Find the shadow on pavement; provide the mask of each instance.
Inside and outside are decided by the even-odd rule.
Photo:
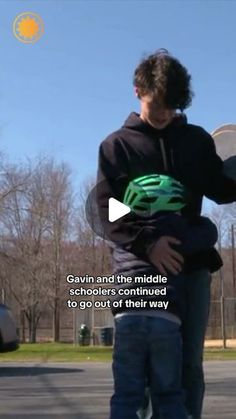
[[[0,377],[14,377],[19,376],[37,376],[45,374],[58,374],[73,373],[77,373],[85,371],[83,369],[71,368],[48,367],[26,366],[21,367],[9,366],[0,366]]]
[[[218,380],[214,380],[214,382],[207,382],[206,385],[206,391],[207,395],[212,395],[216,396],[219,395],[223,396],[232,397],[231,396],[235,398],[236,390],[236,377],[231,377],[227,378],[223,378]]]

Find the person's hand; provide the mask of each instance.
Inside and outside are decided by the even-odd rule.
[[[166,236],[162,236],[151,248],[148,254],[149,259],[151,262],[158,270],[162,275],[167,275],[168,271],[173,274],[177,274],[181,272],[183,263],[184,263],[184,259],[182,255],[176,251],[171,247],[171,244],[181,244],[181,242],[174,237]]]

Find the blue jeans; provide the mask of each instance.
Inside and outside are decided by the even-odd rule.
[[[186,398],[186,405],[188,413],[192,415],[194,419],[200,419],[202,410],[205,387],[203,367],[203,354],[205,335],[207,327],[210,303],[210,295],[211,277],[208,271],[204,270],[191,273],[188,277],[186,283],[186,311],[182,329],[183,343],[183,386],[185,390]]]
[[[204,342],[208,319],[210,303],[210,294],[211,278],[208,270],[202,270],[186,275],[186,301],[185,314],[182,327],[183,349],[183,387],[185,391],[186,402],[185,403],[189,415],[192,415],[193,419],[201,419],[201,415],[205,388],[203,368],[203,354]],[[158,406],[153,406],[153,415],[151,419],[160,419]]]
[[[111,403],[110,419],[138,419],[138,411],[144,402],[145,387],[148,379],[150,387],[150,393],[153,407],[158,406],[160,417],[162,419],[187,419],[186,409],[185,411],[182,384],[182,342],[181,335],[178,324],[162,318],[145,316],[141,315],[126,315],[115,319],[115,340],[113,354],[113,359],[114,393],[111,399]]]

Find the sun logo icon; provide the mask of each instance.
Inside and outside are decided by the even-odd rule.
[[[34,43],[38,41],[42,36],[44,32],[44,24],[42,18],[38,15],[32,12],[26,12],[19,14],[15,19],[13,23],[13,32],[16,38],[22,42],[25,43]]]

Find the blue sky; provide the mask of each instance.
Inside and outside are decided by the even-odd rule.
[[[161,46],[167,48],[183,62],[192,74],[195,96],[192,107],[186,112],[191,123],[200,124],[210,132],[222,123],[236,122],[235,100],[236,96],[236,50],[235,46],[236,32],[235,22],[236,10],[236,1],[138,1],[134,0],[108,1],[79,1],[61,0],[21,1],[8,0],[0,2],[0,51],[1,55],[0,78],[0,150],[4,151],[12,162],[24,161],[25,157],[33,157],[39,154],[53,156],[59,161],[64,160],[72,167],[76,187],[87,177],[96,173],[98,144],[111,132],[119,127],[130,112],[139,110],[139,103],[133,94],[132,77],[134,68],[145,53],[150,53]],[[14,37],[12,31],[12,24],[15,16],[25,11],[31,11],[37,13],[43,18],[45,26],[45,34],[37,44],[23,44]]]

